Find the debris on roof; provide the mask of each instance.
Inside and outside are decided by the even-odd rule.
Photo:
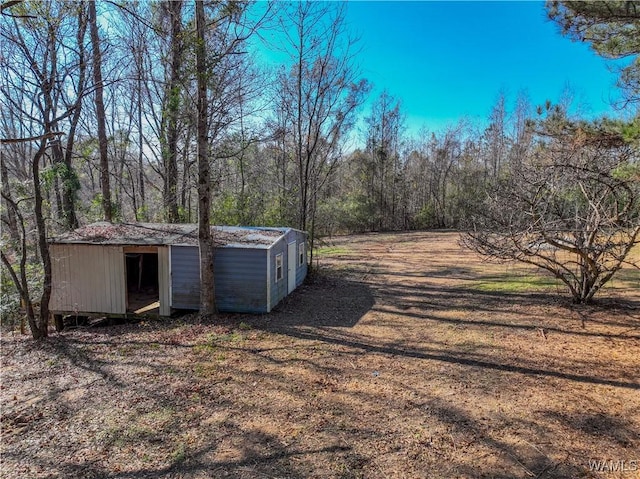
[[[198,245],[198,226],[194,224],[134,223],[126,223],[114,224],[107,222],[97,222],[80,228],[51,239],[51,243],[71,243],[115,245]],[[212,241],[216,247],[245,247],[258,246],[267,247],[272,244],[286,232],[289,228],[244,227],[226,226],[211,226]]]

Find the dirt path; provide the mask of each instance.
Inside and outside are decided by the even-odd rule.
[[[630,273],[606,292],[607,298],[598,307],[573,307],[547,282],[539,282],[528,270],[485,264],[459,247],[454,233],[415,233],[337,238],[320,260],[320,273],[267,316],[226,316],[217,324],[194,324],[190,318],[64,332],[40,349],[28,339],[5,334],[2,339],[2,477],[208,478],[213,477],[262,478],[349,478],[490,478],[640,477],[640,430],[640,277]],[[623,461],[627,468],[605,474],[591,471],[589,461]]]

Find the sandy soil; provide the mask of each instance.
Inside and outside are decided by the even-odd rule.
[[[459,247],[455,233],[405,233],[341,237],[330,242],[318,261],[319,272],[268,316],[230,315],[199,323],[192,316],[104,327],[85,327],[64,331],[42,344],[9,332],[2,335],[1,426],[1,476],[8,478],[526,478],[640,478],[640,273],[631,269],[604,291],[600,303],[589,307],[572,305],[555,285],[537,280],[528,269],[486,263]],[[597,472],[595,461],[611,461],[598,464],[609,471]]]

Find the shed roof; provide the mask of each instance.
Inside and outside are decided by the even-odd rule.
[[[198,245],[198,224],[134,223],[124,223],[114,224],[107,222],[97,222],[53,238],[50,243],[70,243],[108,245],[144,245],[148,246],[171,245]],[[215,247],[233,247],[268,248],[291,228],[246,227],[232,226],[211,226],[211,233]]]

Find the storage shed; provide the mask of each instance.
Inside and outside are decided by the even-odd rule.
[[[153,313],[168,317],[175,309],[199,310],[200,282],[197,224],[157,224],[153,223],[115,224],[101,222],[86,226],[51,240],[50,251],[52,266],[52,292],[50,309],[53,314],[73,314],[80,315],[101,314],[126,316],[130,314]],[[214,259],[215,297],[218,310],[222,312],[267,313],[304,281],[307,273],[307,233],[289,228],[211,226],[214,245]]]

